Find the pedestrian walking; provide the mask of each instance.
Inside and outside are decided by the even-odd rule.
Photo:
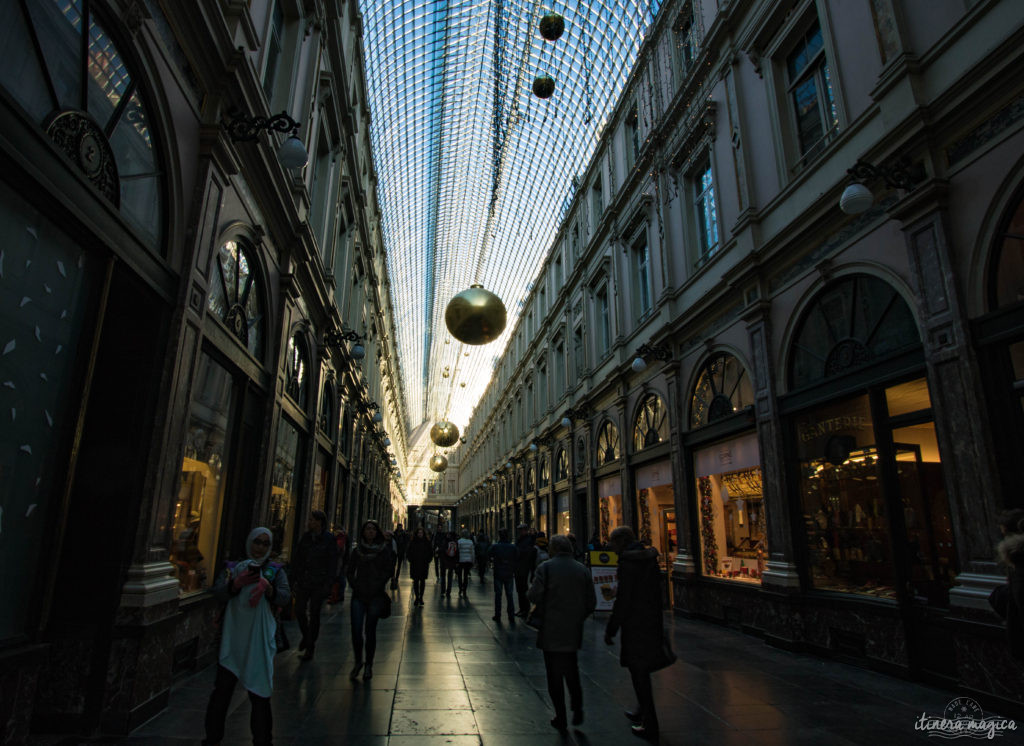
[[[223,616],[216,678],[205,716],[205,737],[203,744],[218,744],[223,740],[226,717],[236,683],[240,681],[248,693],[252,710],[250,720],[253,742],[257,746],[269,746],[272,741],[272,715],[270,701],[273,677],[273,658],[276,652],[275,636],[277,623],[274,616],[274,609],[289,603],[291,596],[287,575],[280,565],[268,561],[273,540],[272,531],[258,526],[250,532],[246,541],[247,560],[229,566],[219,577],[213,590],[214,597],[226,603]]]
[[[515,582],[518,604],[517,616],[527,617],[529,609],[529,603],[527,597],[530,576],[532,572],[535,555],[533,539],[529,532],[529,528],[524,522],[518,525],[518,537],[516,541]]]
[[[572,725],[580,725],[583,721],[583,697],[577,655],[582,645],[584,620],[596,609],[596,597],[591,576],[585,567],[575,560],[571,543],[564,535],[554,535],[550,541],[551,558],[538,566],[528,593],[528,600],[537,606],[541,619],[537,637],[537,645],[543,652],[547,677],[548,690],[555,713],[550,725],[563,732],[567,727],[565,688],[569,691],[570,705],[573,712]]]
[[[461,530],[461,536],[458,541],[458,559],[457,574],[459,586],[459,596],[463,597],[467,597],[467,592],[468,584],[475,558],[475,546],[473,541],[470,537],[470,532],[466,529]]]
[[[509,533],[507,528],[500,528],[498,534],[498,541],[491,546],[488,552],[488,559],[493,566],[494,592],[495,596],[493,621],[501,623],[502,593],[505,597],[507,613],[509,623],[514,626],[513,587],[516,557],[516,548],[509,542]]]
[[[458,567],[459,562],[458,553],[458,541],[456,535],[452,530],[446,533],[444,549],[441,558],[442,565],[441,588],[441,594],[445,597],[450,597],[453,583],[453,578]]]
[[[410,575],[413,581],[414,605],[424,605],[423,597],[427,578],[433,554],[432,546],[423,527],[418,527],[409,543],[407,554]]]
[[[476,544],[476,556],[478,573],[481,584],[485,583],[485,577],[488,561],[488,554],[491,544],[486,534],[482,531],[477,535]]]
[[[668,665],[675,660],[674,656],[667,658],[662,617],[660,573],[657,562],[657,551],[638,542],[632,529],[626,526],[621,526],[613,530],[609,538],[610,548],[618,554],[618,586],[612,613],[605,630],[605,642],[612,646],[614,637],[621,628],[620,664],[629,670],[638,704],[635,710],[625,712],[626,717],[635,723],[631,728],[633,735],[650,740],[658,740],[659,726],[654,703],[650,674]]]
[[[349,677],[355,680],[364,666],[363,677],[364,681],[371,679],[376,643],[376,627],[380,617],[389,615],[390,600],[386,587],[392,575],[393,561],[391,547],[376,521],[368,519],[361,528],[356,545],[351,552],[347,574],[353,595],[350,615],[355,663]]]
[[[442,530],[439,525],[432,536],[432,544],[434,555],[434,570],[436,583],[441,581],[442,571],[442,557],[446,548],[446,532]]]
[[[302,636],[298,647],[299,651],[305,651],[301,659],[307,661],[313,659],[320,628],[321,608],[328,596],[337,569],[337,543],[335,538],[327,529],[327,517],[321,510],[313,510],[307,520],[307,530],[300,540],[290,567],[295,599],[295,614]]]
[[[404,530],[402,524],[398,524],[394,532],[394,539],[396,550],[396,568],[394,577],[396,581],[400,577],[401,573],[402,567],[406,559],[407,549],[411,538],[408,532]]]
[[[995,610],[1005,621],[1008,646],[1012,655],[1019,660],[1024,660],[1024,510],[1014,509],[1004,513],[1000,521],[1000,529],[1003,537],[997,546],[997,554],[1007,573],[1007,583],[996,588],[990,596],[990,602]]]
[[[336,571],[331,593],[326,603],[331,605],[343,602],[347,583],[345,573],[347,565],[349,549],[348,535],[344,527],[340,527],[335,535],[337,558],[336,567]]]

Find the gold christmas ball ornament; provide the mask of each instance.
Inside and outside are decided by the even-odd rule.
[[[555,12],[551,12],[544,15],[540,20],[539,29],[542,37],[549,41],[554,41],[561,37],[564,31],[565,25],[563,16]]]
[[[436,453],[430,460],[429,467],[432,471],[439,473],[445,471],[448,465],[448,461],[446,457]]]
[[[532,89],[534,94],[541,99],[547,99],[551,97],[555,88],[555,81],[549,75],[539,75],[534,80]]]
[[[446,307],[445,314],[446,325],[451,334],[461,342],[471,345],[482,345],[492,342],[500,336],[506,326],[507,318],[506,308],[499,297],[483,288],[481,284],[473,284],[471,287],[455,295]]]
[[[453,423],[443,420],[434,423],[430,431],[430,437],[433,443],[441,447],[450,447],[458,440],[460,435],[459,430]]]

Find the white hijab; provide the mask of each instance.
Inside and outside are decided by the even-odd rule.
[[[262,566],[269,560],[273,541],[273,534],[269,529],[262,527],[256,527],[249,534],[246,541],[246,551],[249,558],[247,565]],[[252,541],[262,534],[266,534],[272,544],[268,547],[262,558],[256,559],[252,553]]]

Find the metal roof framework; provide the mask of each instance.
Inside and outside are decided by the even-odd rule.
[[[569,5],[510,0],[385,0],[360,0],[371,113],[371,137],[398,340],[399,363],[411,430],[423,422],[445,417],[463,428],[486,387],[564,214],[638,55],[645,34],[660,7],[660,0],[599,0]],[[443,311],[452,296],[477,281],[503,299],[509,314],[507,330],[495,343],[476,347],[461,344],[448,334]],[[565,17],[565,32],[557,42],[545,41],[537,30],[541,16],[552,10]],[[533,79],[544,72],[555,80],[555,95],[543,101],[532,94]]]

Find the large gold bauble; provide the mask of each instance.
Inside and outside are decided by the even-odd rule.
[[[455,444],[459,437],[459,429],[453,423],[443,420],[435,423],[430,430],[430,437],[433,443],[441,447],[449,447]]]
[[[486,290],[479,284],[473,284],[471,287],[455,295],[448,304],[445,311],[445,320],[447,328],[454,337],[465,344],[474,345],[488,344],[498,338],[506,326],[507,319],[506,308],[498,296]]]
[[[445,471],[448,465],[448,461],[446,457],[440,454],[436,454],[430,459],[429,468],[435,472],[441,472]]]

